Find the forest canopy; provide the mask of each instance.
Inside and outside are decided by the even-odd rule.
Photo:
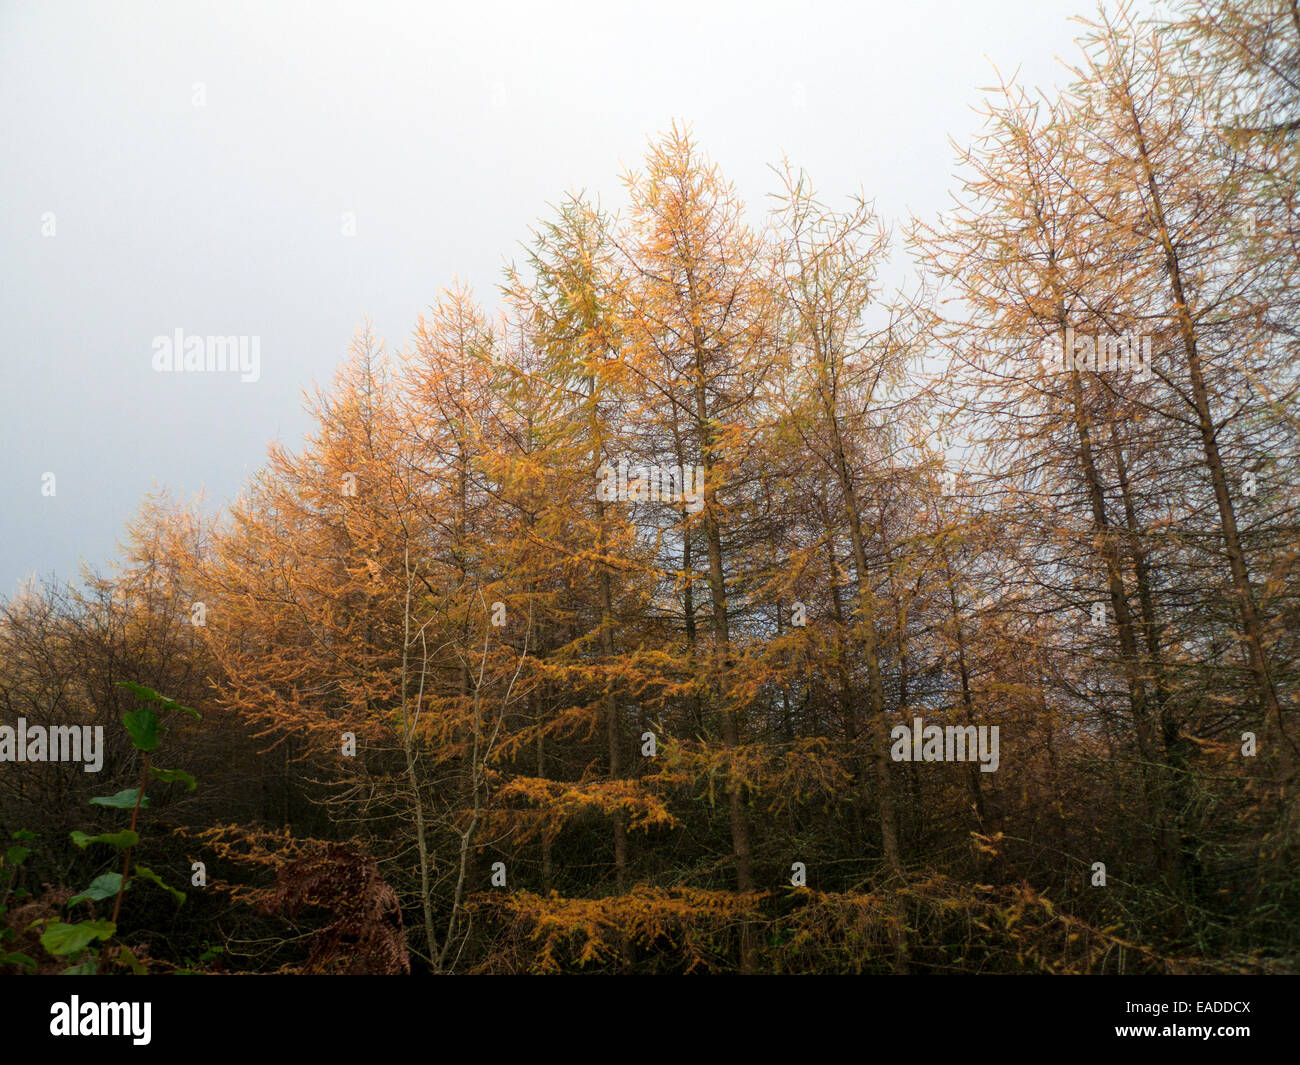
[[[330,386],[309,396],[313,430],[300,448],[276,444],[239,499],[217,513],[162,492],[145,500],[109,570],[32,585],[0,605],[1,971],[492,973],[542,972],[1227,973],[1295,971],[1300,939],[1300,360],[1300,17],[1292,0],[1191,0],[1169,15],[1140,19],[1126,4],[1083,20],[1067,89],[1048,95],[1008,80],[987,93],[980,137],[960,148],[953,208],[935,218],[881,219],[865,193],[838,201],[790,162],[774,168],[772,199],[747,206],[683,122],[651,138],[617,212],[575,192],[538,223],[490,302],[453,282],[394,350],[363,326]],[[34,730],[95,753],[97,771],[31,747]]]

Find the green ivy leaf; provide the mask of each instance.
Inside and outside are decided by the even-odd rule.
[[[67,905],[70,906],[81,901],[96,901],[115,896],[122,884],[122,877],[120,873],[108,873],[97,876],[86,890],[68,900]]]
[[[103,843],[119,848],[133,847],[139,844],[139,837],[137,833],[131,830],[124,830],[114,833],[106,833],[93,836],[78,830],[73,830],[70,834],[73,843],[79,848],[83,849],[91,843]]]
[[[97,968],[97,964],[96,960],[92,959],[84,962],[61,971],[60,975],[92,975],[96,973]]]
[[[201,715],[195,710],[167,697],[160,697],[160,703],[165,709],[184,713],[192,717],[197,720],[201,720]]]
[[[35,834],[25,829],[21,829],[13,832],[11,838],[20,842],[30,842],[37,838]]]
[[[119,681],[116,686],[122,687],[130,691],[139,698],[148,702],[158,702],[163,698],[159,693],[150,688],[131,681]]]
[[[183,783],[189,791],[196,790],[197,782],[193,776],[182,770],[166,770],[151,766],[150,773],[159,780],[170,783],[176,782]]]
[[[118,951],[117,959],[127,965],[135,975],[146,975],[146,968],[127,947],[123,946]]]
[[[201,715],[191,708],[183,705],[171,698],[164,696],[152,689],[134,682],[126,681],[117,682],[117,686],[125,688],[144,701],[159,704],[163,709],[183,712],[201,721]]]
[[[27,858],[30,853],[30,849],[22,846],[12,846],[7,849],[5,856],[5,864],[9,866],[15,866],[19,865]]]
[[[36,970],[37,964],[34,959],[23,953],[17,952],[0,954],[0,965],[20,965],[32,971]]]
[[[146,752],[156,750],[159,740],[159,726],[157,712],[150,707],[146,706],[124,713],[122,718],[134,745],[138,750]]]
[[[92,922],[86,921],[71,924],[55,921],[49,923],[41,937],[41,944],[50,953],[56,955],[66,955],[75,953],[83,949],[96,939],[106,939],[115,933],[115,923],[106,920]]]
[[[155,873],[147,867],[136,865],[135,870],[135,876],[155,884],[169,893],[175,898],[178,904],[183,904],[186,898],[186,894],[168,885]]]
[[[120,791],[114,795],[106,797],[102,796],[91,798],[90,804],[119,809],[131,809],[135,807],[139,789],[133,788]],[[146,795],[141,803],[141,807],[148,807],[150,801]]]

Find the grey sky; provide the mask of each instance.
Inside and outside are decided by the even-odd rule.
[[[301,391],[329,379],[366,314],[390,348],[402,346],[418,314],[458,275],[492,305],[503,262],[566,189],[587,188],[613,210],[623,205],[619,173],[638,164],[648,137],[682,118],[754,208],[776,184],[767,167],[786,153],[832,202],[861,185],[888,222],[944,208],[953,185],[949,135],[964,143],[979,124],[973,108],[997,67],[1033,85],[1064,80],[1055,57],[1072,55],[1073,14],[1091,11],[1091,0],[956,0],[952,2],[662,3],[65,3],[0,1],[0,424],[5,460],[0,469],[0,595],[29,573],[74,577],[81,560],[104,562],[144,493],[156,485],[222,502],[259,466],[271,438],[296,441],[307,426]],[[181,327],[186,333],[259,336],[262,376],[242,384],[237,374],[158,374],[151,367],[153,338]],[[344,211],[355,212],[356,237],[340,234]],[[40,493],[46,471],[57,475],[57,495]],[[202,83],[207,105],[194,106],[195,83]],[[56,235],[41,233],[51,212]]]

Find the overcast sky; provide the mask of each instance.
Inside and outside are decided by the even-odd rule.
[[[648,137],[682,119],[755,208],[775,185],[768,167],[787,153],[832,203],[861,186],[887,221],[944,209],[954,182],[949,135],[964,144],[980,124],[974,109],[997,69],[1032,85],[1060,84],[1078,27],[1069,16],[1093,11],[1091,0],[916,0],[833,2],[353,3],[82,3],[0,0],[0,493],[0,595],[29,574],[75,577],[83,560],[103,565],[144,494],[156,486],[226,501],[262,462],[269,439],[298,440],[307,427],[302,391],[328,381],[367,314],[390,348],[401,347],[420,313],[458,276],[494,305],[502,268],[537,219],[569,189],[589,189],[611,210],[624,204],[619,174],[639,163]],[[154,372],[154,337],[185,333],[260,337],[260,377]],[[42,495],[44,474],[55,473],[55,495]],[[355,236],[344,236],[344,212],[355,216]]]

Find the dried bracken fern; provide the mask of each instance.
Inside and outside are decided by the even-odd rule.
[[[409,974],[410,966],[401,911],[395,891],[380,877],[375,859],[341,845],[328,845],[323,851],[291,862],[277,873],[277,887],[263,903],[264,912],[281,911],[294,920],[306,907],[321,906],[332,912],[335,920],[310,934],[311,951],[300,972],[360,975]]]

